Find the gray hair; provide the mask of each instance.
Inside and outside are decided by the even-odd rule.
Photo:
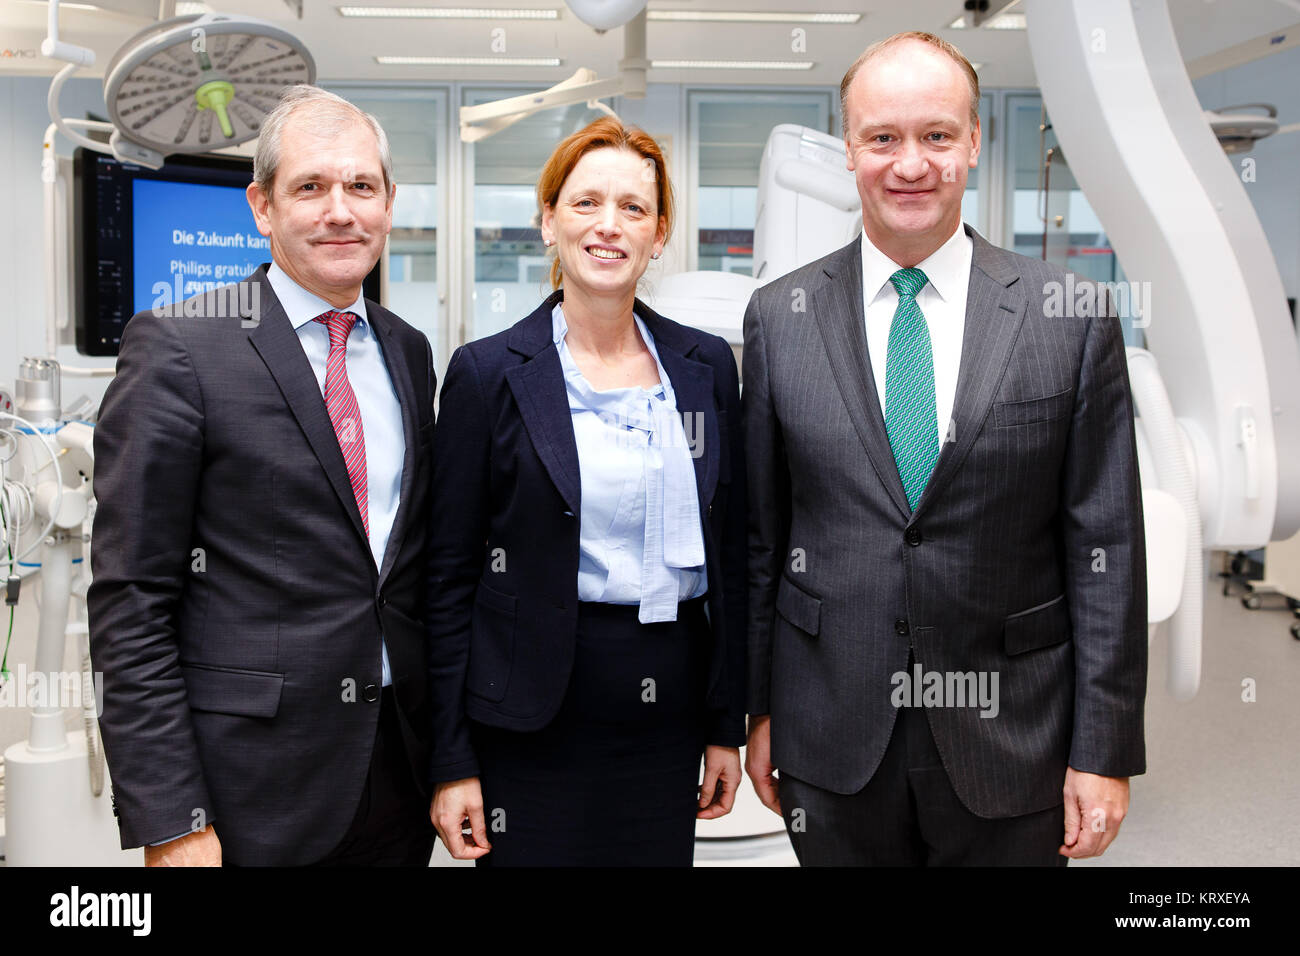
[[[286,88],[282,93],[278,104],[267,116],[262,125],[254,158],[254,181],[269,199],[281,156],[281,141],[284,128],[292,114],[299,109],[311,110],[313,132],[325,136],[336,135],[349,124],[359,122],[369,127],[376,137],[383,172],[386,195],[391,195],[393,182],[391,153],[387,136],[378,120],[338,95],[309,84],[298,84]]]

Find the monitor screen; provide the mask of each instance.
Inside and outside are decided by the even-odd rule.
[[[116,356],[125,326],[134,314],[151,308],[166,307],[194,295],[244,278],[271,258],[269,240],[258,232],[244,192],[252,177],[252,161],[247,159],[188,156],[174,159],[157,171],[119,161],[110,156],[79,149],[75,157],[75,218],[80,235],[76,290],[76,336],[78,352],[89,355]],[[379,265],[364,281],[364,295],[379,301]]]

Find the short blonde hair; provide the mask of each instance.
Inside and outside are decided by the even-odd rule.
[[[840,84],[840,99],[843,135],[848,135],[847,97],[849,89],[860,68],[868,61],[886,49],[900,42],[914,40],[928,44],[951,58],[962,70],[967,80],[970,92],[970,120],[972,129],[978,124],[980,98],[979,79],[971,63],[954,45],[934,34],[921,31],[908,31],[885,38],[869,46],[848,69]]]

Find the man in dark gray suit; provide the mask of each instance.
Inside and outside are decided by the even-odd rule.
[[[1059,864],[1105,851],[1128,809],[1128,776],[1144,772],[1143,704],[1147,664],[1145,554],[1132,410],[1121,329],[1098,289],[1048,264],[994,248],[961,221],[961,197],[980,150],[978,79],[960,52],[931,34],[894,36],[868,49],[846,74],[841,90],[848,162],[862,198],[864,235],[849,245],[764,287],[753,296],[745,317],[744,402],[750,483],[751,669],[747,769],[763,802],[782,815],[803,864]]]
[[[377,120],[324,89],[291,87],[263,125],[247,200],[274,259],[238,285],[134,316],[124,332],[115,378],[107,390],[95,435],[97,513],[92,550],[94,577],[88,596],[91,650],[104,679],[101,725],[123,848],[144,845],[147,865],[428,865],[435,837],[429,814],[430,707],[423,623],[434,382],[431,349],[425,336],[360,292],[391,228],[395,189],[387,140]]]

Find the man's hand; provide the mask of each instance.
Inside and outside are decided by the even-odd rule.
[[[487,838],[482,794],[479,778],[473,777],[436,784],[430,811],[431,820],[439,836],[453,858],[471,860],[480,858],[490,851],[491,846]],[[472,831],[471,842],[467,842],[462,830],[467,818]]]
[[[699,795],[697,819],[713,819],[728,814],[732,809],[742,776],[739,755],[739,748],[710,745],[706,747],[704,762],[704,776]]]
[[[1057,852],[1069,858],[1078,859],[1101,855],[1116,837],[1121,823],[1127,812],[1129,801],[1129,779],[1103,776],[1067,768],[1064,786],[1064,842]]]
[[[745,767],[757,794],[763,804],[777,814],[781,816],[781,810],[776,779],[773,775],[774,769],[771,762],[770,733],[770,714],[750,718]]]
[[[222,867],[222,856],[221,845],[211,825],[182,837],[157,846],[144,846],[145,862],[146,867]]]

